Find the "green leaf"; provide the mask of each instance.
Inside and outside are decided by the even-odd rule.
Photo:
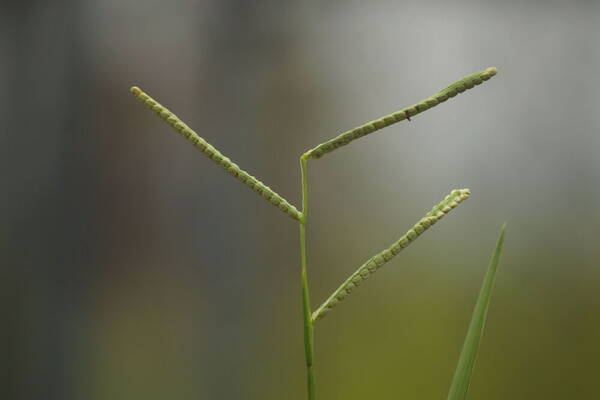
[[[473,314],[454,376],[447,399],[450,400],[465,400],[467,397],[471,378],[474,366],[476,362],[480,342],[484,329],[492,291],[503,246],[504,241],[506,224],[504,224],[502,228],[481,289]]]

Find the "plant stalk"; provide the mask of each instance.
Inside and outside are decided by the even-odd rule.
[[[302,186],[302,214],[299,222],[300,232],[301,271],[301,279],[303,306],[304,334],[305,357],[306,363],[308,400],[315,400],[315,384],[314,361],[314,329],[310,302],[307,269],[306,244],[306,224],[308,212],[308,192],[307,161],[308,157],[305,153],[300,159]]]

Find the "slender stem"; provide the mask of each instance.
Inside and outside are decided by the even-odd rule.
[[[315,400],[315,392],[314,355],[314,331],[310,301],[309,294],[309,289],[307,273],[306,240],[305,230],[308,213],[308,191],[307,168],[307,161],[308,157],[305,153],[300,159],[302,182],[302,215],[299,222],[300,230],[301,271],[301,278],[303,305],[304,329],[304,340],[307,378],[308,400]]]

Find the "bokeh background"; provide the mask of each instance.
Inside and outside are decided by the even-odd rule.
[[[600,330],[600,208],[599,26],[600,4],[596,1],[259,1],[5,0],[0,3],[1,217],[0,230],[2,313],[2,399],[86,400],[181,399],[305,399],[297,224],[216,167],[137,102],[127,91],[135,83],[170,108],[225,154],[297,205],[300,199],[298,156],[305,150],[349,128],[417,102],[466,75],[493,65],[500,69],[496,78],[414,119],[372,135],[310,164],[309,271],[314,307],[367,257],[389,245],[453,188],[470,187],[473,196],[377,274],[316,327],[317,396],[321,399],[445,399],[482,278],[502,222],[508,222],[507,242],[471,391],[472,399],[591,399],[599,396]]]

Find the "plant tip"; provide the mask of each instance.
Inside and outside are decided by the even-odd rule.
[[[495,67],[489,67],[484,71],[486,72],[493,76],[494,75],[498,72],[497,68]]]
[[[140,88],[136,86],[132,86],[130,89],[130,92],[135,95],[139,95],[141,93],[141,89]]]

